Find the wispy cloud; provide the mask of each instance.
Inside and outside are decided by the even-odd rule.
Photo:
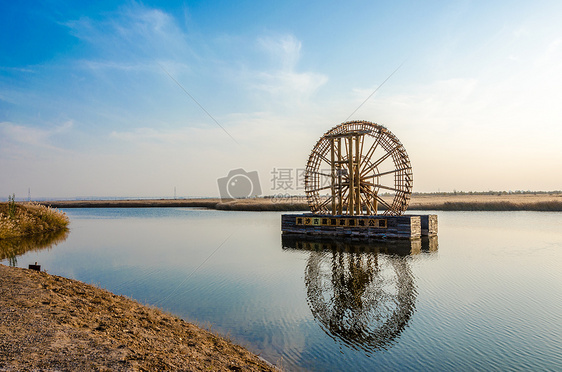
[[[553,40],[548,44],[543,53],[538,56],[535,61],[535,66],[538,67],[550,66],[553,65],[560,66],[560,62],[562,59],[562,39],[558,38]]]
[[[191,53],[186,33],[181,29],[173,16],[158,9],[150,8],[133,2],[131,5],[122,7],[119,11],[112,13],[107,17],[99,20],[85,17],[65,22],[64,25],[69,28],[71,34],[89,45],[96,50],[95,55],[101,58],[121,61],[126,60],[138,61],[139,59],[168,58],[174,58],[185,57],[186,53]]]
[[[223,144],[212,151],[222,152],[225,147],[229,147],[236,145],[217,127],[206,125],[191,124],[187,126],[179,128],[166,128],[140,127],[129,130],[117,131],[117,130],[110,132],[108,138],[113,141],[119,144],[127,144],[133,147],[148,147],[152,149],[159,149],[163,151],[168,151],[172,149],[181,149],[182,153],[185,149],[205,149],[209,150],[219,144]]]
[[[66,134],[71,131],[73,125],[73,121],[67,121],[56,126],[49,128],[39,128],[20,125],[9,122],[0,122],[0,157],[4,160],[28,159],[28,161],[39,160],[43,160],[54,154],[59,155],[64,154],[67,150],[56,145],[57,136]]]
[[[81,60],[83,61],[78,61],[78,65],[93,71],[97,71],[118,70],[125,72],[134,71],[147,71],[154,70],[154,63],[146,63],[142,62],[138,63],[129,62],[105,61]]]
[[[189,142],[192,137],[191,130],[187,129],[169,130],[165,131],[152,128],[145,127],[143,128],[139,128],[129,131],[112,131],[110,134],[110,138],[123,141],[135,143],[156,143],[175,144],[185,142]]]
[[[32,68],[28,67],[12,67],[0,66],[0,70],[11,72],[24,73],[36,73],[36,70]]]
[[[308,71],[299,71],[298,66],[301,55],[302,44],[297,38],[292,35],[282,35],[275,37],[270,36],[258,38],[258,46],[270,59],[271,63],[269,68],[253,71],[246,71],[244,74],[245,79],[250,88],[261,93],[268,93],[266,99],[272,100],[277,103],[282,107],[288,104],[293,105],[303,104],[322,86],[328,81],[328,77],[320,73]]]
[[[266,92],[275,97],[283,97],[291,102],[298,101],[308,98],[327,82],[328,78],[322,74],[307,72],[309,73],[300,73],[289,71],[276,71],[274,72],[261,72],[256,75],[257,81],[253,86],[257,89]]]
[[[51,144],[51,140],[55,135],[67,132],[73,128],[73,121],[67,121],[59,125],[47,129],[24,126],[15,124],[8,122],[0,122],[0,134],[3,142],[15,143],[34,146],[36,147],[51,148],[56,148]]]
[[[292,35],[281,35],[276,37],[261,37],[257,40],[259,47],[269,55],[274,64],[278,64],[280,70],[290,71],[294,70],[300,58],[300,54],[302,46],[302,43]]]

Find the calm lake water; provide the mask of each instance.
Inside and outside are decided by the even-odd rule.
[[[30,251],[0,262],[24,267],[36,261],[50,273],[80,280],[161,308],[228,337],[288,371],[384,370],[562,370],[562,213],[518,212],[435,212],[439,217],[439,240],[417,244],[358,246],[325,244],[281,239],[279,212],[232,212],[178,208],[144,209],[67,209],[72,229],[67,239],[47,248]]]

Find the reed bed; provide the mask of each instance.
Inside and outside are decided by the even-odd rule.
[[[542,192],[540,193],[523,193],[509,194],[505,193],[475,194],[455,194],[451,193],[445,194],[413,194],[408,210],[436,210],[459,211],[515,211],[520,210],[553,212],[562,211],[562,192]],[[102,200],[82,200],[50,201],[42,202],[41,204],[58,208],[130,208],[171,207],[190,207],[237,211],[309,211],[309,207],[304,196],[292,196],[284,198],[269,197],[241,199],[222,200],[218,198],[184,199]],[[388,203],[392,203],[392,198],[386,194],[381,197]],[[383,204],[379,202],[379,211],[384,211]]]
[[[309,207],[306,202],[294,201],[280,201],[273,199],[264,199],[261,198],[257,199],[240,199],[217,203],[214,207],[214,209],[222,210],[245,211],[308,211]]]
[[[60,208],[142,208],[165,207],[177,207],[204,208],[221,210],[242,211],[308,211],[309,207],[305,199],[301,197],[299,198],[285,198],[281,199],[271,198],[226,199],[213,198],[197,199],[164,199],[142,200],[83,200],[55,201],[41,202],[42,205]]]
[[[34,203],[15,203],[12,198],[8,203],[0,203],[0,239],[10,239],[23,237],[38,234],[62,230],[68,228],[69,220],[65,213],[49,207]]]
[[[39,202],[39,204],[56,208],[149,208],[172,207],[182,207],[205,208],[214,209],[217,204],[221,202],[221,199],[215,198],[199,198],[197,199],[134,199],[112,200],[75,200],[47,201]]]
[[[562,201],[552,200],[554,201],[543,201],[520,203],[505,201],[473,202],[455,202],[451,201],[440,203],[419,203],[410,206],[409,210],[431,210],[454,211],[534,211],[557,212],[562,211]]]

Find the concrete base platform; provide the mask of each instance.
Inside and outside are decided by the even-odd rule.
[[[337,216],[306,213],[304,214],[290,214],[282,215],[282,230],[283,234],[344,237],[361,240],[407,239],[418,239],[424,236],[437,236],[437,215],[431,215],[375,216],[351,216],[347,215]]]

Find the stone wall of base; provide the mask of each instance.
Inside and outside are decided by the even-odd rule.
[[[421,235],[424,236],[437,236],[438,232],[438,216],[436,215],[419,215],[421,222]]]

